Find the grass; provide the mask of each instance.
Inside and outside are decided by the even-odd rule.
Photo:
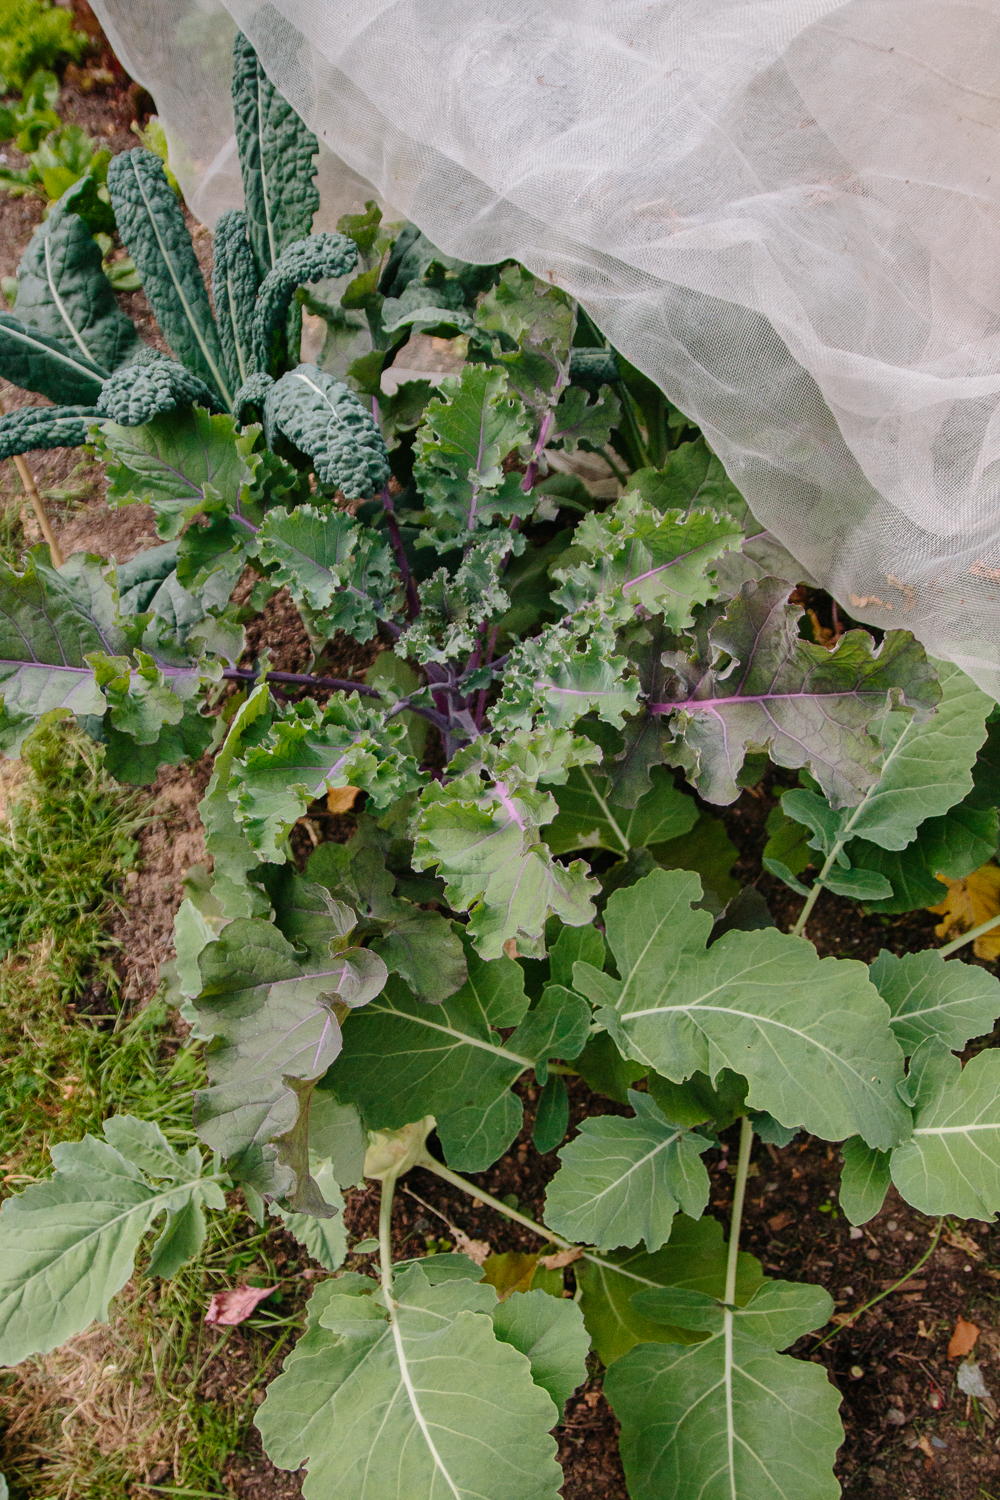
[[[49,1171],[48,1143],[79,1138],[117,1111],[156,1120],[170,1139],[183,1146],[192,1144],[191,1093],[205,1081],[201,1045],[181,1041],[162,997],[130,1016],[122,1002],[109,923],[138,867],[137,834],[151,811],[148,800],[119,786],[103,771],[101,748],[66,722],[38,731],[25,743],[22,762],[0,762],[0,1060],[0,1155],[4,1161],[0,1194],[14,1192]],[[126,1494],[145,1500],[161,1495],[231,1496],[224,1474],[230,1456],[243,1450],[257,1399],[299,1327],[307,1282],[294,1277],[305,1253],[271,1221],[260,1231],[249,1220],[237,1193],[228,1211],[211,1215],[210,1233],[198,1258],[168,1283],[133,1277],[112,1305],[110,1322],[93,1326],[50,1355],[34,1358],[0,1377],[0,1460],[13,1500],[106,1500]],[[282,1288],[238,1329],[208,1328],[203,1319],[212,1292],[243,1281]]]

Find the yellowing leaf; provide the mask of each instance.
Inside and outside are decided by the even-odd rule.
[[[494,1287],[501,1303],[515,1291],[525,1293],[530,1289],[539,1260],[538,1255],[515,1251],[511,1251],[501,1254],[492,1254],[485,1260],[483,1280]]]
[[[932,913],[942,915],[944,919],[934,930],[939,937],[953,937],[976,926],[1000,914],[1000,867],[987,863],[963,879],[955,880],[940,875],[936,876],[948,889],[948,894],[938,905],[928,908]],[[974,940],[973,951],[977,957],[994,962],[1000,955],[1000,929],[995,929]]]
[[[362,789],[352,786],[341,787],[329,789],[327,793],[327,804],[329,812],[337,814],[346,813],[352,809]]]

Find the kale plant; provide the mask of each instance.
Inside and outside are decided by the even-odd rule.
[[[205,1046],[209,1079],[194,1101],[195,1143],[182,1153],[150,1122],[119,1115],[96,1137],[52,1147],[55,1175],[7,1201],[0,1216],[0,1359],[13,1364],[103,1318],[155,1224],[142,1273],[169,1277],[198,1250],[226,1190],[238,1186],[255,1221],[278,1215],[330,1273],[312,1292],[307,1327],[255,1419],[275,1464],[306,1469],[305,1496],[555,1499],[561,1480],[551,1433],[593,1350],[603,1365],[633,1500],[824,1500],[837,1494],[838,1396],[821,1368],[780,1352],[831,1318],[824,1289],[770,1280],[738,1243],[753,1135],[780,1149],[801,1129],[843,1147],[842,1209],[858,1224],[879,1211],[890,1181],[921,1213],[991,1218],[1000,1206],[1000,1071],[988,1047],[963,1068],[957,1054],[1000,1016],[1000,983],[938,950],[864,963],[820,956],[802,933],[820,891],[893,907],[939,867],[965,872],[996,851],[998,799],[987,700],[957,668],[933,662],[907,630],[812,639],[792,558],[756,521],[706,443],[563,293],[515,265],[472,267],[443,256],[413,225],[385,227],[376,208],[312,235],[314,140],[237,39],[233,93],[247,205],[216,228],[212,312],[179,205],[156,156],[140,149],[114,159],[107,180],[118,222],[174,358],[145,347],[118,307],[70,193],[38,231],[19,270],[18,316],[0,318],[2,373],[68,406],[23,408],[0,422],[0,453],[88,440],[107,463],[110,504],[149,504],[163,542],[123,566],[78,554],[56,571],[43,547],[0,577],[0,746],[11,755],[38,724],[73,713],[121,780],[148,784],[161,766],[215,752],[202,809],[213,875],[192,878],[177,918],[176,992]],[[390,1227],[394,1184],[418,1164],[538,1234],[525,1281],[501,1301],[475,1261],[456,1253],[392,1266]],[[768,866],[807,897],[794,932],[780,932],[757,891],[728,896],[707,804],[730,805],[769,763],[801,773],[769,845]],[[523,1125],[519,1079],[538,1083],[534,1143],[560,1157],[539,1224],[465,1180],[503,1157]],[[312,671],[291,674],[245,658],[245,623],[285,588],[313,644]],[[339,1273],[345,1244],[323,1228],[362,1177],[381,1181],[380,1277]],[[348,787],[364,797],[352,838],[294,859],[292,832],[316,800]],[[383,393],[382,378],[416,328],[457,342],[461,372]],[[705,1154],[737,1120],[740,1137],[729,1240],[711,1216]],[[609,454],[623,486],[609,503],[555,465],[578,450]],[[380,648],[364,683],[327,675],[323,657],[336,633]],[[569,1076],[631,1110],[587,1119],[567,1144]],[[321,366],[297,361],[302,303],[326,315],[330,333]]]

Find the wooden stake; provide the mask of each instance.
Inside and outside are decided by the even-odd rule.
[[[64,558],[55,536],[43,501],[34,478],[22,456],[15,456],[12,460],[20,477],[23,488],[31,503],[44,538],[49,547],[52,563],[57,569],[62,567]],[[0,414],[5,410],[2,400],[0,400]]]

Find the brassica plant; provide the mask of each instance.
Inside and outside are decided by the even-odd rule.
[[[139,149],[113,159],[107,181],[118,224],[174,358],[147,348],[119,309],[70,193],[39,228],[18,272],[17,316],[0,317],[2,374],[65,405],[25,408],[0,420],[0,454],[88,441],[107,464],[110,504],[151,506],[162,542],[124,566],[77,554],[58,569],[35,547],[20,573],[0,566],[0,746],[11,756],[39,722],[73,713],[121,780],[150,783],[160,767],[215,751],[202,809],[213,877],[193,882],[177,917],[176,987],[206,1049],[208,1079],[193,1107],[198,1143],[181,1153],[149,1121],[115,1116],[103,1136],[53,1145],[54,1176],[7,1200],[0,1215],[0,1360],[14,1364],[103,1318],[152,1231],[143,1274],[170,1277],[198,1250],[226,1190],[238,1186],[255,1221],[278,1215],[330,1274],[314,1286],[305,1330],[255,1418],[274,1463],[307,1470],[306,1497],[555,1500],[561,1480],[551,1433],[593,1350],[603,1365],[633,1500],[824,1500],[837,1494],[838,1396],[821,1367],[781,1353],[832,1315],[823,1288],[770,1280],[738,1244],[753,1135],[780,1149],[801,1129],[843,1146],[842,1209],[856,1224],[877,1213],[890,1183],[920,1212],[990,1219],[1000,1205],[1000,1071],[988,1047],[963,1068],[957,1054],[1000,1016],[1000,985],[989,973],[932,951],[864,963],[819,955],[803,933],[821,890],[895,910],[923,901],[929,870],[966,874],[997,850],[995,705],[955,667],[932,661],[906,629],[814,641],[796,593],[797,564],[756,521],[707,444],[561,291],[512,264],[474,268],[443,256],[413,226],[385,227],[376,208],[313,235],[315,142],[238,38],[233,88],[247,208],[226,214],[216,230],[212,312],[179,205],[156,155]],[[390,1230],[394,1184],[417,1164],[517,1220],[559,1257],[558,1275],[501,1300],[471,1258],[440,1254],[393,1267]],[[731,804],[769,762],[801,774],[770,834],[768,867],[807,898],[794,931],[780,932],[757,891],[719,900],[706,805]],[[538,1224],[464,1179],[502,1158],[523,1125],[519,1080],[540,1086],[533,1140],[560,1159]],[[293,674],[245,660],[245,624],[281,588],[296,604],[314,651],[312,671]],[[328,1226],[362,1176],[381,1181],[380,1278],[340,1271],[346,1245]],[[317,798],[347,787],[364,796],[350,842],[319,844],[301,871],[292,856],[291,831]],[[457,341],[461,373],[383,393],[381,379],[416,328]],[[729,1237],[711,1216],[705,1154],[737,1120],[740,1134]],[[621,495],[603,503],[552,461],[577,450],[610,453]],[[381,648],[363,683],[325,673],[326,645],[339,632]],[[586,1119],[567,1144],[569,1075],[630,1109]],[[302,302],[328,316],[327,368],[297,360]]]

